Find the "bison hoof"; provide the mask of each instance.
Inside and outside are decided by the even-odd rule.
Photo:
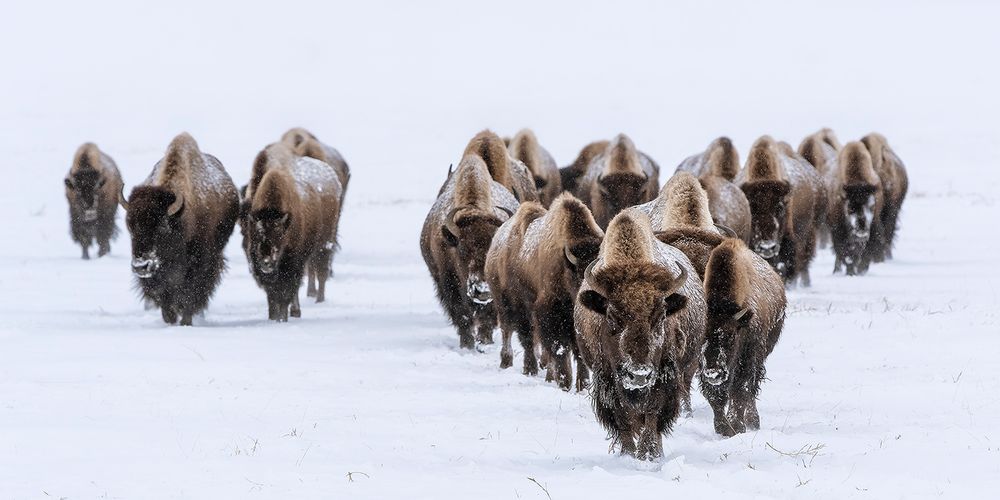
[[[299,309],[294,309],[290,310],[290,316],[296,318],[300,318],[301,316],[301,310]]]
[[[500,366],[501,369],[506,369],[512,367],[513,363],[513,356],[508,353],[501,353],[501,357]]]
[[[736,435],[737,433],[736,429],[731,425],[729,421],[721,421],[723,422],[715,421],[715,431],[720,435],[726,437],[731,437]]]
[[[475,345],[474,339],[471,334],[460,334],[460,348],[465,349],[474,349]]]

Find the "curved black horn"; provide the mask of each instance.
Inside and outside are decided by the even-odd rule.
[[[514,213],[514,212],[509,209],[505,207],[500,206],[496,206],[494,207],[504,212],[508,215],[508,218],[513,217]]]
[[[727,226],[720,224],[716,223],[715,226],[720,233],[725,237],[730,238],[739,238],[735,231]]]
[[[578,258],[573,254],[569,246],[570,245],[564,245],[564,253],[567,260],[576,268],[578,268],[580,263]],[[589,271],[589,266],[588,269]]]

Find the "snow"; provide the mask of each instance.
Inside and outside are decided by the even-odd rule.
[[[0,498],[523,498],[560,500],[626,492],[638,498],[983,498],[1000,488],[1000,345],[996,220],[1000,220],[999,71],[994,63],[1000,4],[983,2],[804,2],[602,4],[515,1],[502,6],[401,3],[212,5],[189,1],[139,5],[131,2],[12,3],[7,9],[0,100],[4,245],[0,249]],[[693,418],[680,420],[664,442],[666,457],[653,465],[611,455],[586,397],[499,367],[499,345],[463,353],[437,302],[418,249],[418,231],[447,173],[470,138],[485,127],[507,134],[531,126],[561,165],[568,164],[586,142],[624,132],[662,166],[674,165],[720,135],[730,136],[742,154],[763,133],[793,143],[827,125],[845,142],[877,129],[906,163],[912,179],[893,262],[875,265],[864,278],[833,276],[830,250],[821,250],[812,267],[813,288],[791,290],[786,328],[769,362],[760,401],[762,430],[724,439],[714,433],[709,405],[695,392]],[[83,262],[68,234],[62,179],[79,144],[92,139],[118,163],[128,191],[144,178],[176,133],[189,130],[204,151],[218,156],[239,186],[246,182],[255,153],[299,124],[341,151],[353,169],[327,303],[303,300],[303,318],[279,325],[266,322],[265,298],[248,273],[237,231],[226,250],[230,267],[205,316],[194,328],[165,327],[156,311],[145,311],[131,288],[128,234],[115,241],[110,257]]]

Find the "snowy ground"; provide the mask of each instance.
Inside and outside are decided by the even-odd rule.
[[[699,5],[506,4],[502,5],[354,3],[337,6],[203,7],[174,2],[150,6],[97,4],[13,6],[0,37],[5,71],[0,86],[0,211],[3,215],[0,275],[0,500],[46,498],[590,498],[602,493],[745,498],[981,498],[1000,487],[1000,341],[996,222],[1000,217],[1000,134],[996,125],[1000,76],[990,61],[1000,47],[993,23],[1000,13],[998,4],[901,2],[819,5],[767,2],[710,9]],[[814,288],[793,291],[784,335],[770,359],[761,401],[762,430],[726,439],[714,435],[708,405],[696,394],[694,418],[679,420],[661,463],[647,465],[612,455],[585,397],[499,367],[499,348],[462,353],[437,304],[416,244],[421,222],[447,169],[474,132],[488,126],[507,134],[529,125],[563,165],[587,142],[624,131],[668,169],[721,133],[732,136],[742,152],[762,132],[794,142],[821,126],[833,126],[845,141],[875,129],[885,133],[910,170],[911,184],[895,259],[862,278],[831,277],[832,257],[824,251],[813,265]],[[157,311],[144,311],[130,286],[127,233],[114,244],[111,257],[84,263],[69,237],[61,181],[77,144],[93,139],[118,161],[129,187],[144,177],[174,133],[187,129],[243,183],[255,152],[293,125],[305,125],[343,152],[353,171],[328,303],[304,305],[303,319],[280,325],[267,323],[264,296],[250,278],[236,235],[227,249],[231,267],[205,318],[193,328],[164,327]]]

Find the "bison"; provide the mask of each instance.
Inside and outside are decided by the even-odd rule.
[[[117,237],[118,231],[115,220],[119,203],[118,198],[123,186],[122,178],[114,161],[94,144],[89,142],[80,146],[75,153],[71,168],[64,180],[66,197],[69,205],[70,219],[70,232],[72,239],[82,247],[82,259],[90,259],[89,248],[95,239],[98,246],[98,258],[110,253],[110,242]]]
[[[751,228],[750,247],[770,263],[789,285],[800,279],[803,286],[810,286],[809,265],[815,254],[817,224],[825,214],[826,189],[817,171],[793,151],[789,145],[775,142],[770,136],[763,136],[755,142],[750,151],[744,169],[738,174],[736,181],[746,195],[751,209]]]
[[[457,328],[461,348],[474,348],[473,328],[477,329],[478,339],[481,343],[491,343],[497,317],[490,286],[485,279],[485,260],[493,237],[498,227],[517,210],[518,202],[510,190],[495,180],[482,157],[476,154],[468,154],[461,161],[457,169],[449,175],[424,223],[420,240],[421,253],[434,282],[438,298],[453,324]]]
[[[528,129],[521,129],[510,141],[508,149],[510,155],[525,165],[531,173],[536,190],[536,196],[544,207],[548,208],[555,199],[562,191],[561,181],[558,167],[549,152],[540,145],[534,133]]]
[[[574,311],[574,320],[581,356],[592,372],[591,397],[597,419],[609,432],[613,447],[641,459],[651,460],[662,456],[662,435],[669,432],[690,392],[691,381],[698,368],[700,354],[698,349],[704,338],[705,313],[704,292],[693,266],[682,252],[655,239],[648,216],[639,210],[631,209],[619,213],[609,224],[597,258],[586,270]]]
[[[559,169],[561,184],[563,190],[571,193],[576,192],[576,187],[580,178],[585,175],[592,160],[605,151],[611,142],[602,139],[601,141],[595,141],[585,146],[580,152],[574,162],[567,166]]]
[[[518,202],[533,201],[539,200],[532,173],[524,163],[510,156],[505,142],[491,130],[484,130],[474,136],[467,146],[463,154],[463,158],[472,155],[478,156],[483,160],[492,179],[510,191]]]
[[[325,298],[325,286],[333,253],[336,248],[337,227],[343,190],[336,172],[322,161],[309,157],[297,156],[285,143],[277,143],[269,146],[259,153],[255,161],[246,199],[241,210],[241,225],[244,237],[244,247],[253,277],[267,295],[269,320],[287,321],[289,316],[301,317],[298,291],[307,267],[318,283],[315,301],[322,302]]]
[[[223,250],[233,230],[239,211],[237,190],[220,161],[213,156],[202,153],[194,139],[185,132],[172,140],[163,159],[157,162],[148,178],[132,190],[127,202],[122,198],[122,204],[126,211],[126,225],[132,237],[132,270],[143,298],[159,307],[165,323],[174,324],[180,318],[180,325],[192,325],[192,317],[205,309],[220,280],[225,264]]]
[[[711,143],[704,152],[688,157],[677,167],[677,172],[689,172],[698,178],[708,197],[709,209],[715,221],[733,230],[743,241],[749,241],[751,220],[749,203],[743,191],[733,182],[740,169],[739,156],[730,139],[726,137],[719,137]]]
[[[707,307],[706,332],[700,351],[702,355],[700,379],[702,392],[713,410],[715,431],[721,435],[728,436],[760,428],[760,421],[756,401],[765,373],[765,360],[775,347],[783,327],[786,301],[782,280],[765,260],[747,248],[741,240],[730,238],[715,248],[709,257],[704,284]]]
[[[839,272],[844,265],[849,276],[865,273],[874,259],[882,255],[882,214],[885,200],[882,183],[873,166],[872,157],[861,142],[848,142],[840,152],[837,161],[833,163],[834,169],[828,173],[829,199],[827,221],[836,258],[834,272]]]
[[[573,194],[590,208],[599,225],[604,228],[614,216],[623,209],[647,202],[655,198],[659,190],[659,166],[646,155],[638,151],[630,138],[620,133],[600,155],[596,156],[590,163],[586,172],[578,181]]]
[[[585,205],[567,192],[555,199],[547,212],[540,204],[532,202],[521,204],[515,215],[502,225],[495,234],[485,263],[486,277],[496,302],[503,339],[501,354],[501,368],[511,367],[513,360],[511,337],[515,331],[524,350],[524,374],[533,374],[537,372],[533,341],[536,332],[543,351],[549,354],[546,379],[557,381],[561,388],[568,391],[572,384],[571,353],[577,357],[576,389],[581,391],[586,385],[588,376],[586,368],[579,357],[573,326],[573,306],[585,269],[596,257],[604,234]]]
[[[341,188],[340,200],[338,206],[338,212],[333,227],[339,227],[339,222],[343,208],[345,194],[351,176],[349,167],[337,149],[319,141],[312,133],[301,127],[289,129],[282,137],[281,141],[290,146],[296,155],[315,159],[325,163],[336,172]],[[307,297],[318,297],[317,292],[318,282],[320,278],[319,274],[307,263]],[[338,248],[338,241],[337,234],[333,234],[329,243],[332,247],[331,258]],[[332,276],[332,262],[326,266],[331,269]]]
[[[831,129],[825,128],[805,138],[799,145],[798,154],[813,166],[825,182],[829,185],[829,172],[836,169],[838,154],[842,146]],[[821,248],[825,248],[830,240],[830,230],[825,215],[817,226],[817,233],[818,243]],[[828,193],[828,196],[833,196],[833,193]]]
[[[885,137],[877,133],[872,133],[861,139],[871,155],[874,168],[881,181],[885,200],[881,216],[881,232],[880,237],[881,251],[873,256],[876,262],[892,258],[892,249],[898,226],[898,220],[903,201],[908,191],[908,176],[904,164],[889,146]]]

